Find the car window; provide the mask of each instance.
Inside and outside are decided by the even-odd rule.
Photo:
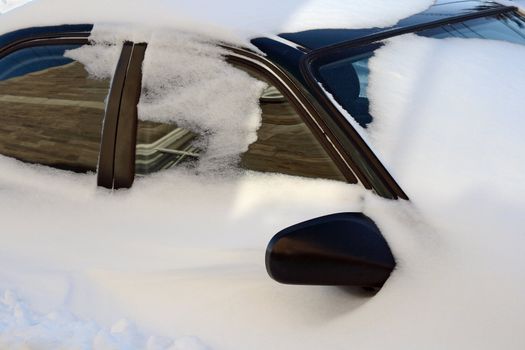
[[[257,132],[257,139],[241,157],[240,168],[264,172],[273,172],[306,177],[331,179],[345,181],[345,178],[331,158],[287,98],[273,85],[268,85],[260,99],[262,123]]]
[[[344,176],[287,98],[273,85],[266,83],[267,87],[260,96],[259,102],[261,110],[261,125],[257,132],[257,140],[250,145],[248,150],[241,155],[238,167],[242,169],[263,172],[269,172],[315,178],[322,178],[346,181]],[[199,160],[199,155],[201,151],[198,146],[202,138],[192,131],[170,124],[139,120],[137,132],[136,160],[135,169],[137,175],[144,175],[183,164],[187,165]],[[258,75],[256,79],[263,80]]]
[[[373,55],[375,50],[382,46],[379,42],[364,46],[350,49],[346,52],[337,53],[334,59],[327,57],[324,63],[315,67],[317,77],[323,86],[350,115],[357,123],[366,128],[373,120],[369,107],[369,101],[367,94],[369,70],[368,65],[369,60]],[[453,24],[449,24],[434,28],[421,31],[415,34],[422,36],[436,38],[452,38],[450,37],[478,39],[500,40],[518,44],[525,45],[525,16],[518,12],[512,12],[502,15],[479,18]]]
[[[98,80],[90,77],[82,64],[64,56],[66,51],[80,47],[82,45],[43,45],[21,49],[0,58],[0,154],[31,163],[37,163],[62,169],[80,172],[96,171],[100,146],[102,125],[105,108],[105,99],[109,90],[110,80]]]
[[[137,131],[137,139],[135,169],[137,175],[144,175],[173,167],[182,163],[198,159],[200,150],[193,144],[198,135],[191,131],[183,128],[179,128],[174,124],[161,123],[149,121],[143,121],[139,120]]]

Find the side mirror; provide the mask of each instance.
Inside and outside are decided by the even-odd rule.
[[[276,234],[269,243],[266,253],[266,269],[270,276],[278,282],[288,284],[359,286],[364,287],[379,288],[385,283],[396,264],[390,248],[373,221],[362,213],[340,213],[310,220],[290,227]]]

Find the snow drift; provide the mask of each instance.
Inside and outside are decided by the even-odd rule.
[[[522,180],[525,172],[525,154],[523,150],[522,134],[525,128],[523,102],[525,98],[525,69],[521,63],[525,55],[525,50],[523,46],[510,43],[477,39],[430,39],[409,35],[389,40],[387,46],[377,51],[370,61],[371,74],[368,92],[371,100],[371,112],[378,120],[369,128],[373,144],[406,191],[415,194],[413,200],[420,200],[420,194],[433,201],[446,197],[460,197],[467,193],[493,191],[503,198],[521,201],[525,192],[525,184]]]
[[[525,69],[522,62],[525,56],[525,47],[511,43],[474,39],[434,39],[409,35],[389,40],[370,61],[371,76],[368,91],[375,120],[369,130],[372,144],[405,190],[431,230],[422,230],[421,236],[431,233],[433,244],[421,249],[395,278],[408,277],[408,270],[419,269],[413,276],[427,285],[420,291],[415,282],[405,294],[411,298],[410,306],[403,301],[405,311],[417,313],[418,322],[422,325],[411,344],[425,347],[420,331],[429,329],[447,336],[425,334],[435,348],[492,348],[502,346],[519,349],[524,346],[525,338],[512,335],[525,325],[525,303],[520,296],[525,289],[525,276],[521,267],[525,262],[522,251],[525,241],[522,213],[525,207],[525,154],[522,135],[525,131],[523,103],[525,99]],[[380,223],[385,216],[376,209],[368,209]],[[396,256],[411,260],[409,252],[405,250]],[[394,232],[384,224],[384,231],[387,236]],[[391,237],[390,242],[397,246],[398,238]],[[401,332],[400,326],[391,332]]]
[[[0,203],[3,226],[0,236],[2,243],[0,254],[0,288],[12,290],[38,315],[46,315],[55,310],[67,310],[84,322],[96,322],[98,329],[109,329],[120,319],[124,318],[134,321],[141,333],[177,339],[186,335],[196,336],[213,348],[260,347],[271,346],[282,337],[267,339],[266,332],[278,332],[273,325],[286,326],[279,332],[297,329],[300,333],[305,329],[289,322],[302,317],[298,313],[308,304],[329,315],[343,305],[353,308],[368,300],[362,296],[350,297],[344,291],[328,288],[279,286],[267,276],[264,265],[264,251],[271,236],[284,227],[318,216],[341,211],[361,211],[361,188],[334,181],[304,179],[281,175],[247,173],[242,176],[198,176],[183,170],[163,172],[137,181],[132,190],[113,193],[95,187],[94,175],[78,175],[19,163],[11,159],[2,158],[0,180],[2,197],[10,199]],[[66,333],[71,325],[58,323],[48,337]],[[11,328],[0,330],[8,340],[16,337]],[[31,330],[21,326],[16,331],[31,335]],[[277,311],[288,313],[290,317],[278,316],[281,321],[275,319]],[[136,342],[131,348],[140,348],[140,342]],[[39,338],[28,338],[38,344]]]

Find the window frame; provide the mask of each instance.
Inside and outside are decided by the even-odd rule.
[[[97,185],[111,189],[128,188],[132,186],[135,176],[134,162],[135,160],[136,132],[138,118],[137,107],[140,97],[140,90],[142,78],[142,64],[147,44],[139,43],[125,42],[122,47],[120,59],[115,68],[115,73],[110,86],[103,122],[97,174]],[[355,166],[354,157],[340,141],[340,136],[334,130],[334,121],[325,115],[326,109],[294,78],[283,69],[271,61],[250,49],[218,43],[216,44],[229,52],[224,56],[228,62],[255,71],[278,88],[294,107],[302,119],[336,165],[346,179],[351,184],[362,183],[366,189],[373,189],[364,179],[359,168]],[[33,32],[31,27],[20,31],[26,36],[17,37],[0,48],[0,59],[13,52],[23,48],[44,45],[72,44],[89,45],[90,28],[83,31],[74,30],[76,26],[62,26],[73,30],[61,31],[55,27],[43,27]],[[77,27],[85,27],[88,25],[80,25]],[[134,52],[137,57],[133,60]]]
[[[89,38],[90,32],[78,32],[49,33],[38,33],[21,38],[18,38],[12,41],[8,42],[0,48],[0,59],[1,59],[10,54],[21,49],[31,47],[48,45],[73,44],[84,45],[89,44]]]
[[[348,183],[361,183],[367,190],[373,190],[380,196],[391,199],[409,199],[403,190],[385,168],[374,153],[361,138],[357,132],[348,122],[329,99],[320,100],[316,90],[311,88],[310,84],[304,85],[296,80],[286,71],[267,59],[248,49],[239,48],[223,45],[227,49],[236,53],[240,58],[251,62],[256,61],[263,70],[262,74],[267,77],[271,75],[275,76],[279,79],[285,79],[279,85],[283,92],[286,91],[289,99],[298,109],[302,106],[309,106],[302,110],[301,117],[310,128],[318,140],[325,148],[332,159],[338,166],[346,177],[349,172],[354,179]],[[378,180],[374,183],[368,180],[371,170]],[[338,118],[334,116],[334,112],[344,119],[344,123]],[[378,168],[381,172],[381,176],[377,178],[376,172]],[[366,148],[367,153],[363,156],[363,144]],[[362,144],[356,143],[356,140],[361,140]],[[307,53],[300,63],[302,65]],[[321,88],[316,85],[317,90]],[[308,118],[303,117],[308,114]],[[343,163],[343,168],[339,165]]]
[[[372,150],[364,139],[359,134],[329,98],[321,87],[316,69],[323,62],[329,61],[331,57],[335,57],[345,51],[373,44],[392,37],[421,31],[449,24],[462,22],[466,20],[502,14],[517,11],[517,7],[507,6],[496,7],[492,8],[422,24],[418,24],[375,33],[367,36],[311,51],[303,57],[300,63],[300,71],[313,95],[330,115],[337,127],[342,133],[341,138],[350,140],[352,146],[358,152],[357,159],[363,159],[370,168],[371,173],[365,176],[366,171],[356,171],[360,180],[368,188],[373,188],[382,196],[394,199],[410,199]],[[385,186],[386,192],[375,187],[374,181],[370,181],[371,176]]]
[[[249,70],[254,70],[278,89],[287,99],[292,105],[300,117],[329,156],[338,168],[349,184],[356,184],[359,182],[343,150],[338,148],[332,140],[333,136],[328,131],[318,110],[312,101],[300,87],[300,83],[296,82],[293,78],[282,69],[272,62],[248,49],[224,45],[219,45],[229,51],[226,57],[227,62],[237,66],[244,67]]]
[[[120,106],[118,116],[114,145],[113,170],[113,186],[115,189],[126,188],[130,188],[133,184],[135,176],[135,165],[138,117],[138,103],[140,98],[142,87],[142,67],[147,47],[147,43],[132,43],[132,50],[129,55],[129,59],[126,68],[126,73],[121,92]],[[124,68],[118,66],[117,70]]]
[[[121,101],[126,75],[126,71],[128,66],[133,46],[132,42],[124,42],[122,48],[118,62],[112,79],[105,113],[103,121],[101,145],[97,170],[97,185],[104,188],[112,189],[114,182],[114,164],[116,143],[116,139]]]

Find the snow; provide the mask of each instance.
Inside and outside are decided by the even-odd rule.
[[[342,28],[382,27],[392,25],[401,19],[424,10],[432,4],[434,0],[400,0],[393,2],[389,0],[355,0],[347,1],[325,0],[297,0],[279,1],[275,0],[253,1],[228,0],[222,1],[196,0],[111,0],[111,6],[107,6],[107,1],[99,0],[84,1],[80,0],[35,0],[3,15],[0,24],[0,34],[25,27],[63,24],[92,23],[132,24],[136,26],[163,28],[172,28],[195,32],[222,40],[246,44],[247,39],[262,34],[273,34],[299,31],[321,27]]]
[[[248,150],[248,145],[257,140],[256,132],[260,125],[260,114],[259,99],[266,84],[237,69],[226,63],[223,57],[226,51],[204,38],[177,31],[154,33],[149,41],[143,68],[143,92],[139,105],[139,119],[161,122],[171,122],[205,137],[204,143],[198,148],[205,149],[204,155],[199,160],[199,170],[206,171],[227,167],[237,163],[239,154]]]
[[[23,5],[32,0],[0,0],[0,14],[10,11],[18,7]]]
[[[439,348],[492,348],[502,346],[515,349],[524,348],[525,338],[516,332],[525,325],[525,304],[521,297],[525,289],[525,276],[521,267],[525,262],[522,251],[525,240],[522,227],[522,215],[525,204],[525,156],[522,137],[525,127],[523,112],[525,70],[521,63],[525,55],[524,46],[504,42],[473,39],[433,39],[408,35],[389,40],[386,46],[378,50],[370,61],[371,76],[368,94],[372,102],[371,111],[375,118],[369,129],[372,144],[410,197],[420,215],[432,230],[422,230],[419,235],[431,235],[433,243],[412,256],[405,250],[396,255],[405,259],[406,269],[393,278],[408,277],[409,270],[417,268],[409,291],[410,303],[404,302],[405,312],[415,312],[420,326],[412,344],[422,343],[420,330],[433,329],[436,335],[424,334]],[[386,225],[378,207],[368,209],[381,224],[390,242],[395,246],[402,241],[394,230],[392,220]],[[391,298],[389,308],[397,301]]]
[[[41,314],[33,310],[11,290],[5,290],[0,299],[0,348],[5,349],[93,349],[97,350],[110,349],[132,349],[161,350],[204,350],[208,348],[195,337],[182,337],[176,340],[155,336],[146,337],[139,333],[135,326],[126,319],[119,320],[109,328],[102,328],[92,321],[80,320],[67,311],[53,311],[46,314]]]
[[[489,188],[499,193],[505,198],[518,199],[525,191],[522,174],[525,170],[525,155],[522,150],[521,134],[525,125],[522,120],[523,110],[525,70],[520,63],[525,55],[524,46],[499,41],[447,39],[443,40],[421,38],[417,36],[406,36],[390,40],[386,48],[379,50],[371,60],[370,94],[372,114],[381,120],[371,126],[373,143],[408,193],[423,193],[440,198],[444,196],[460,196],[470,191],[475,192],[483,188]],[[433,194],[436,182],[446,184]],[[410,48],[410,54],[402,54]]]
[[[347,293],[329,288],[279,286],[267,276],[264,265],[264,253],[268,240],[282,228],[317,216],[343,211],[361,211],[361,188],[339,182],[250,173],[215,176],[196,175],[182,170],[165,172],[137,180],[132,190],[113,193],[95,187],[95,176],[73,174],[20,163],[11,159],[1,158],[0,194],[10,200],[0,202],[0,212],[3,219],[2,242],[0,253],[0,290],[12,289],[41,316],[56,310],[66,310],[82,320],[91,320],[108,330],[121,318],[132,320],[143,333],[178,339],[185,335],[194,335],[213,348],[263,347],[267,345],[277,345],[278,338],[261,342],[261,335],[269,332],[302,331],[286,319],[276,322],[276,310],[288,312],[290,318],[298,318],[305,302],[324,312],[336,311],[341,303],[351,306],[367,301],[364,297],[348,298]],[[30,220],[21,220],[21,213]]]
[[[89,39],[92,40],[92,45],[85,45],[73,50],[67,50],[64,55],[64,56],[80,62],[83,64],[90,77],[97,79],[112,79],[122,49],[122,41],[107,42],[109,41],[98,42],[93,39]]]

